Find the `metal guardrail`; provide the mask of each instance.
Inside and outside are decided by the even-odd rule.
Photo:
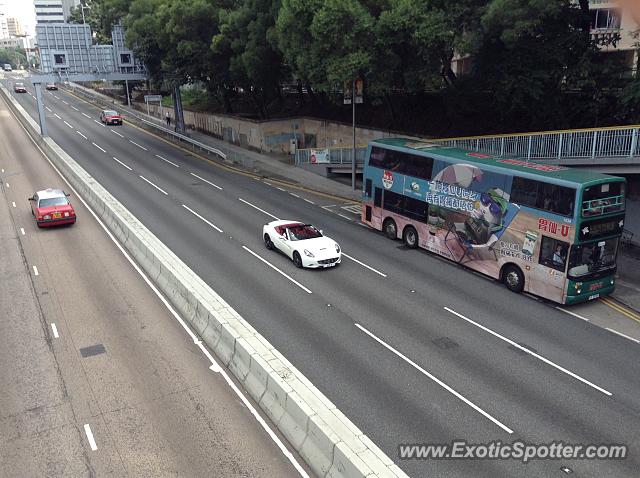
[[[142,123],[155,129],[181,142],[185,142],[193,147],[219,156],[224,160],[227,160],[227,155],[221,150],[192,139],[187,136],[157,124],[142,117],[134,113],[129,109],[127,109],[127,116],[132,116]],[[78,92],[94,101],[104,103],[104,99],[97,95],[88,91],[92,91],[79,85],[75,85],[70,83],[69,88],[76,92]]]
[[[571,164],[594,163],[605,164],[615,162],[620,163],[627,163],[640,159],[640,146],[639,135],[640,127],[635,126],[594,129],[487,136],[434,139],[426,139],[427,142],[474,152],[484,153],[496,157]],[[352,148],[332,148],[330,152],[331,163],[351,163]],[[310,163],[311,149],[301,149],[296,152],[296,164]],[[356,154],[359,162],[364,159],[366,148],[358,148]]]
[[[352,164],[353,148],[326,148],[329,152],[329,164]],[[296,149],[295,164],[297,165],[305,163],[312,163],[311,159],[312,151],[325,150],[322,148],[315,148],[311,149]],[[356,149],[356,164],[364,164],[366,149],[361,147]],[[323,165],[328,163],[319,163]]]
[[[492,137],[488,136],[465,138],[437,139],[428,141],[436,144],[489,154],[498,157],[507,157],[519,159],[560,162],[574,160],[592,160],[616,158],[627,158],[632,159],[640,156],[640,148],[638,142],[639,127],[619,127],[611,128],[506,135]]]

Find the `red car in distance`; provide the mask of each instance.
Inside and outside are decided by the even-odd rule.
[[[111,110],[103,110],[100,116],[101,122],[102,122],[108,125],[122,125],[123,121],[122,116],[115,111]]]
[[[60,189],[49,188],[49,189],[38,191],[33,196],[28,198],[31,203],[31,211],[36,220],[38,227],[44,227],[67,224],[73,224],[77,221],[75,211],[68,198],[70,196]]]
[[[23,82],[17,82],[15,83],[14,84],[14,92],[19,93],[27,93],[27,90]]]

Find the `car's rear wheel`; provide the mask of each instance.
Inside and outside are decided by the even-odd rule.
[[[393,240],[397,239],[397,226],[394,220],[389,218],[384,221],[383,226],[383,230],[385,234],[388,238]]]
[[[272,250],[274,246],[273,243],[268,234],[265,234],[264,236],[264,240],[265,246],[268,250]]]
[[[301,268],[303,267],[302,260],[300,255],[297,251],[293,253],[293,261],[295,265],[297,268]]]

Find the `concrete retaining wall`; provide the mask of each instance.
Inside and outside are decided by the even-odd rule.
[[[407,477],[404,473],[284,357],[228,304],[156,237],[105,189],[52,140],[39,136],[39,127],[1,84],[0,91],[11,108],[49,158],[107,226],[208,346],[230,370],[317,475],[331,477]]]

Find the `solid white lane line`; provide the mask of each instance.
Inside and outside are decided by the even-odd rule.
[[[12,207],[16,208],[17,207],[15,202],[12,202]]]
[[[611,396],[612,393],[598,386],[578,375],[561,366],[542,356],[537,353],[532,351],[527,348],[522,346],[514,341],[474,321],[447,307],[444,307],[445,310],[458,317],[500,339],[519,349],[564,373],[589,386],[597,390],[606,395]]]
[[[44,107],[50,112],[52,112],[52,110],[47,106]]]
[[[71,108],[75,110],[75,111],[79,111],[79,109],[72,105],[71,104]]]
[[[221,233],[224,231],[218,227],[196,212],[184,204],[182,206],[194,215],[210,226],[216,230]]]
[[[140,175],[139,176],[139,177],[149,184],[155,188],[159,191],[166,195],[168,195],[168,193],[150,181],[144,177]]]
[[[352,218],[351,218],[339,213],[337,213],[337,215],[350,221],[352,221]]]
[[[24,228],[20,228],[21,235],[25,236],[24,235],[26,234]]]
[[[640,340],[633,338],[615,330],[613,329],[607,328],[605,329],[615,334],[630,340],[636,343],[640,344]]]
[[[308,199],[304,198],[301,198],[306,202],[312,204],[316,205],[314,204],[316,203]]]
[[[570,311],[565,309],[558,306],[555,306],[555,310],[556,309],[572,316],[582,320],[585,321],[589,322],[590,321],[589,319]]]
[[[33,271],[35,276],[39,276],[39,272],[37,266],[33,265],[35,266],[31,266],[33,267]]]
[[[190,173],[190,175],[191,175],[212,186],[220,190],[224,189],[223,188],[217,185],[212,182],[205,179],[194,173]]]
[[[132,171],[132,168],[127,165],[118,159],[119,158],[113,157],[113,159],[121,165],[126,168],[130,171]]]
[[[113,129],[110,129],[109,131],[114,134],[118,135],[119,137],[124,138],[124,136]]]
[[[106,234],[127,260],[185,331],[211,363],[210,370],[221,374],[229,386],[236,394],[269,436],[303,478],[309,478],[309,476],[279,437],[257,411],[253,404],[249,401],[232,380],[226,370],[222,368],[202,342],[189,327],[172,305],[129,254],[119,242],[92,208],[78,193],[74,187],[64,177],[58,168],[51,161],[30,135],[32,141],[52,167],[91,214]],[[20,124],[23,130],[28,134],[27,128]]]
[[[83,112],[82,113],[83,115],[88,118],[91,119],[91,118],[92,117],[87,114]]]
[[[51,323],[51,326],[53,333],[54,338],[59,338],[59,334],[55,323]]]
[[[279,218],[254,205],[247,201],[241,198],[239,198],[240,201],[248,205],[265,214],[271,217],[276,220],[279,220]]]
[[[242,248],[264,263],[299,287],[303,290],[309,294],[312,294],[312,291],[285,273],[277,267],[272,264],[250,249],[243,245]]]
[[[59,119],[63,119],[56,113],[54,113],[54,116]]]
[[[89,424],[84,424],[84,429],[92,451],[96,451],[97,450],[97,446],[92,432],[90,427]]]
[[[354,324],[354,325],[377,342],[426,376],[469,406],[510,434],[514,431],[508,427],[455,390],[433,375],[389,344],[379,338],[363,326],[357,323]]]
[[[139,144],[131,140],[129,140],[129,142],[146,151],[147,151],[147,149]]]
[[[87,138],[84,134],[79,131],[76,130],[77,133],[85,139],[87,139]]]
[[[92,142],[93,145],[97,148],[101,150],[102,152],[106,153],[106,149],[105,151],[103,148],[96,144],[97,143]]]
[[[350,256],[343,252],[342,251],[342,255],[353,261],[383,277],[387,277],[387,275],[364,263]]]
[[[73,126],[66,121],[63,122],[69,127],[73,129]]]
[[[177,168],[179,168],[179,165],[161,156],[156,154],[155,156],[173,166]]]

